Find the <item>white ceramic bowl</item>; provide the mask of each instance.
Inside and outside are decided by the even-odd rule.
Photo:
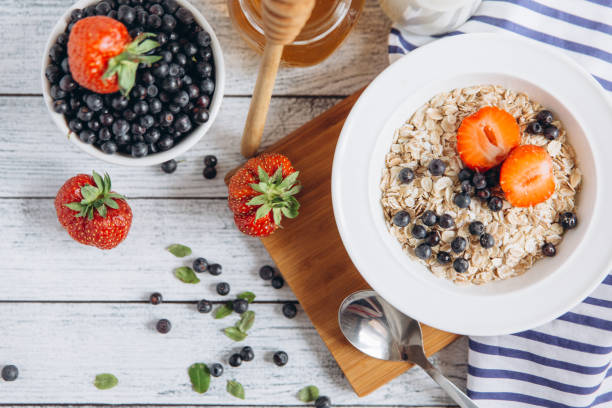
[[[128,155],[117,153],[113,155],[109,155],[92,145],[82,142],[76,134],[69,129],[63,115],[57,113],[52,109],[53,99],[49,96],[50,86],[45,74],[45,69],[49,63],[49,50],[54,43],[58,35],[65,31],[72,10],[76,8],[83,8],[97,3],[101,0],[79,0],[62,16],[53,29],[47,41],[42,61],[41,76],[44,100],[52,119],[64,135],[68,135],[70,141],[92,156],[111,163],[129,166],[147,166],[159,164],[183,154],[200,140],[206,133],[212,125],[219,111],[223,97],[225,82],[225,67],[220,44],[212,28],[200,12],[186,0],[177,0],[180,6],[185,7],[193,13],[195,20],[211,37],[211,46],[213,54],[215,73],[215,90],[209,106],[209,120],[205,123],[194,128],[191,133],[170,149],[140,158],[134,158]]]
[[[607,95],[595,80],[572,60],[551,47],[515,37],[497,34],[467,34],[439,40],[411,52],[381,73],[363,93],[353,108],[345,123],[336,148],[332,177],[332,194],[335,217],[344,244],[352,260],[367,282],[387,300],[403,312],[433,327],[456,333],[472,335],[496,335],[516,332],[537,326],[558,317],[586,297],[602,280],[612,265],[612,252],[609,248],[612,218],[607,207],[612,201],[612,183],[607,179],[612,173],[612,107]],[[459,286],[437,277],[402,251],[400,244],[386,229],[380,202],[381,192],[379,187],[385,155],[389,149],[394,132],[419,107],[437,93],[478,84],[498,84],[525,93],[552,111],[565,124],[570,142],[576,151],[578,164],[583,173],[583,186],[578,198],[578,227],[565,235],[555,257],[540,260],[525,274],[508,280],[477,286]]]

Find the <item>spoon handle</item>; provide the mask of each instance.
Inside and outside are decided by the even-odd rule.
[[[436,383],[462,408],[479,408],[474,402],[454,384],[449,380],[436,368],[427,360],[425,364],[419,364]]]

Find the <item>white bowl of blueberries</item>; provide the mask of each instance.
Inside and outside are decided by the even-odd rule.
[[[80,0],[66,12],[54,28],[46,45],[42,66],[43,96],[53,120],[72,143],[91,155],[111,163],[133,166],[147,166],[166,162],[185,152],[201,139],[211,126],[220,108],[224,90],[225,70],[220,45],[211,27],[199,11],[185,0]],[[118,46],[124,51],[104,63],[106,57],[118,54]],[[95,16],[106,17],[81,21]],[[95,44],[96,34],[102,39]],[[75,65],[71,71],[69,60]]]

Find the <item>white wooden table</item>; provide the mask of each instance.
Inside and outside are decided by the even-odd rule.
[[[225,0],[194,0],[194,4],[205,14],[221,41],[227,66],[227,89],[221,112],[208,135],[185,155],[174,175],[163,174],[159,168],[122,168],[94,160],[67,142],[51,121],[42,102],[39,70],[42,50],[52,26],[73,0],[2,0],[0,20],[0,216],[0,365],[14,363],[20,368],[20,378],[12,383],[0,382],[0,405],[88,404],[300,406],[296,393],[304,385],[314,384],[338,406],[447,406],[451,402],[419,369],[411,370],[364,399],[357,398],[303,311],[293,321],[282,316],[281,304],[295,299],[289,288],[276,290],[257,276],[258,267],[272,261],[258,240],[245,237],[235,229],[227,206],[222,174],[240,163],[239,139],[247,111],[259,59],[235,33],[228,18]],[[267,146],[366,84],[386,66],[386,37],[389,26],[375,0],[369,0],[356,30],[332,57],[319,66],[305,69],[281,69],[263,140]],[[108,253],[74,243],[57,223],[53,203],[55,192],[69,176],[94,169],[111,173],[115,189],[129,196],[135,219],[128,240]],[[213,288],[221,279],[230,283],[234,294],[247,289],[258,294],[252,309],[258,314],[255,325],[246,343],[255,349],[256,360],[233,369],[227,365],[228,356],[243,344],[228,340],[220,330],[234,322],[235,316],[219,321],[195,311],[195,302],[201,298],[222,301]],[[163,251],[168,244],[178,242],[192,246],[195,254],[224,265],[221,277],[204,276],[200,285],[185,285],[172,276],[173,268],[185,263]],[[462,339],[434,357],[443,372],[462,387],[465,381],[466,342]],[[223,362],[225,375],[213,381],[210,391],[203,396],[191,390],[186,367],[197,362]],[[118,387],[100,392],[91,384],[95,374],[112,371],[120,380]],[[216,154],[220,176],[211,181],[201,177],[203,155]],[[225,380],[234,378],[244,384],[247,396],[244,402],[225,393]],[[289,364],[281,369],[271,362],[271,352],[282,349],[289,353]],[[161,317],[170,319],[174,327],[168,335],[159,335],[152,326]],[[157,307],[146,302],[152,291],[162,291],[166,303]]]

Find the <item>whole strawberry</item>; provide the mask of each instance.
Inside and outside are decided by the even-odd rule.
[[[295,218],[298,214],[299,204],[294,195],[300,191],[301,187],[296,180],[299,174],[292,166],[288,158],[280,154],[274,153],[266,153],[251,159],[232,176],[229,183],[229,206],[234,214],[234,221],[239,230],[248,235],[262,237],[268,236],[279,228],[283,215],[289,218]]]
[[[92,176],[80,174],[68,180],[59,190],[55,199],[55,206],[59,222],[67,231],[72,238],[80,243],[97,247],[101,249],[113,249],[127,237],[132,221],[132,212],[124,197],[111,191],[111,180],[107,173],[103,178],[94,171]]]
[[[155,35],[151,33],[144,33],[132,40],[125,25],[115,19],[104,16],[91,16],[77,21],[70,33],[68,44],[68,61],[71,74],[75,81],[84,87],[97,93],[108,94],[120,90],[124,95],[128,95],[135,82],[136,73],[139,63],[151,64],[162,58],[160,56],[144,55],[160,45],[149,38]]]

